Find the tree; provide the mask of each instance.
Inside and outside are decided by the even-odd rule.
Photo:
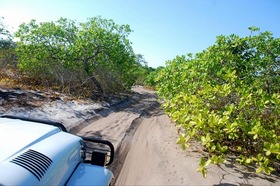
[[[135,80],[135,84],[140,85],[144,85],[144,82],[146,78],[149,73],[149,68],[151,67],[148,67],[148,62],[145,60],[144,55],[140,54],[136,54],[135,57],[135,58],[138,68],[137,72],[136,70],[134,74]]]
[[[1,77],[6,77],[7,75],[6,70],[7,72],[7,68],[11,68],[9,69],[16,67],[16,57],[14,48],[16,47],[14,40],[13,42],[13,37],[12,35],[6,27],[4,23],[3,24],[4,17],[0,18],[0,69],[1,67],[0,72]]]
[[[4,20],[4,17],[1,17],[0,20],[0,49],[5,49],[14,48],[15,46],[15,44],[12,39],[13,39],[13,38],[11,34],[6,28],[2,20]]]
[[[63,72],[70,71],[70,74],[77,73],[77,79],[81,79],[79,84],[85,85],[90,79],[98,93],[102,95],[104,91],[102,87],[106,87],[101,82],[109,83],[101,77],[106,73],[114,73],[114,78],[110,82],[118,83],[119,86],[126,88],[132,86],[129,77],[135,66],[134,53],[127,38],[131,31],[128,25],[118,25],[111,20],[103,19],[99,17],[89,18],[86,23],[78,23],[72,20],[61,18],[55,22],[46,22],[37,24],[34,20],[27,24],[22,23],[15,35],[21,40],[17,44],[17,51],[19,58],[19,67],[23,70],[37,76],[39,74],[56,74],[57,79],[63,84],[69,75],[63,78]],[[103,70],[107,72],[98,73]]]
[[[148,62],[145,60],[144,55],[140,54],[136,54],[136,60],[141,66],[146,67],[148,66]]]

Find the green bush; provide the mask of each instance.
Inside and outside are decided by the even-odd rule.
[[[181,128],[183,132],[178,140],[184,150],[188,145],[191,138],[198,140],[209,153],[207,160],[202,158],[198,169],[205,177],[207,172],[207,166],[211,163],[219,164],[223,162],[229,154],[235,154],[238,162],[247,165],[256,164],[256,172],[263,172],[269,174],[274,171],[277,163],[280,159],[280,75],[280,38],[274,38],[270,32],[265,32],[261,33],[258,28],[250,27],[251,35],[243,38],[235,35],[225,36],[218,36],[215,44],[194,56],[188,53],[188,57],[184,56],[178,56],[173,60],[167,62],[167,66],[161,72],[157,78],[157,86],[158,93],[165,101],[164,108],[166,112],[177,124]]]
[[[135,55],[132,49],[131,44],[127,38],[131,31],[128,25],[118,25],[111,20],[103,19],[99,17],[89,18],[86,23],[79,23],[65,18],[61,18],[55,22],[49,22],[37,23],[34,19],[26,24],[22,23],[15,35],[19,40],[16,49],[19,60],[19,67],[29,78],[38,79],[38,83],[47,84],[54,84],[59,86],[68,91],[88,88],[100,95],[105,94],[104,89],[108,90],[108,86],[112,85],[110,92],[116,92],[112,88],[125,89],[130,88],[135,80],[133,76],[134,72],[138,67],[135,59]],[[102,78],[107,78],[109,73],[115,78],[108,81]],[[101,72],[101,70],[106,70],[106,72]]]

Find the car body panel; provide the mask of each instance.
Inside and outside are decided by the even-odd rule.
[[[3,118],[0,117],[0,185],[64,185],[70,180],[71,185],[76,185],[73,183],[91,183],[94,185],[108,185],[114,175],[109,170],[104,167],[83,163],[82,157],[83,139],[75,135],[62,131],[58,127],[44,124],[17,119]]]
[[[113,176],[112,172],[107,169],[104,169],[103,167],[81,163],[77,168],[71,178],[68,182],[67,185],[71,186],[72,185],[94,185],[98,186],[103,185],[109,185],[111,180],[113,177]]]

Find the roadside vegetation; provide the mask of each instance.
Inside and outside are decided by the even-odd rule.
[[[80,23],[65,18],[61,18],[54,22],[49,22],[37,23],[36,20],[32,20],[28,23],[22,23],[14,35],[11,35],[1,21],[0,28],[1,42],[0,49],[1,71],[1,81],[7,84],[28,86],[34,89],[40,88],[53,90],[83,97],[90,97],[97,99],[109,94],[114,94],[128,90],[135,84],[144,84],[145,78],[152,69],[148,67],[143,55],[139,54],[135,54],[128,39],[129,35],[132,31],[128,25],[119,25],[110,20],[103,19],[100,17],[89,18],[86,23]]]
[[[236,35],[224,36],[218,36],[215,44],[209,47],[201,52],[194,55],[189,53],[187,56],[178,56],[174,59],[166,63],[166,67],[161,70],[157,78],[157,90],[160,97],[165,100],[163,107],[165,111],[177,124],[181,131],[178,142],[185,150],[190,144],[190,139],[198,140],[203,147],[203,151],[208,151],[208,156],[201,158],[200,164],[198,169],[205,177],[207,174],[207,166],[212,163],[217,164],[223,163],[225,160],[233,155],[236,157],[236,161],[244,165],[253,167],[258,174],[262,172],[269,174],[274,171],[279,171],[280,155],[280,42],[280,38],[274,38],[270,32],[261,32],[257,27],[250,27],[251,35],[244,37],[240,37]]]
[[[16,60],[15,47],[16,45],[14,41],[13,42],[13,37],[10,33],[6,28],[2,21],[3,18],[0,17],[0,75],[1,81],[5,81],[9,73],[8,69],[11,69],[16,67]]]

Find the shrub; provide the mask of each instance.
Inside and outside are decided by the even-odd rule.
[[[195,55],[188,54],[188,57],[184,56],[178,56],[173,60],[167,62],[167,67],[163,69],[157,79],[158,89],[158,94],[167,101],[163,106],[166,112],[177,124],[184,131],[178,140],[184,150],[189,144],[189,140],[193,138],[197,139],[209,153],[208,159],[201,158],[199,170],[205,177],[207,172],[206,167],[211,163],[221,163],[230,154],[235,154],[238,158],[235,160],[245,165],[256,164],[256,172],[264,172],[268,174],[275,170],[277,162],[279,163],[280,157],[280,147],[279,143],[280,139],[280,70],[280,38],[274,38],[270,32],[256,33],[260,30],[251,26],[252,35],[242,38],[236,35],[224,36],[218,36],[215,44],[202,52]]]

